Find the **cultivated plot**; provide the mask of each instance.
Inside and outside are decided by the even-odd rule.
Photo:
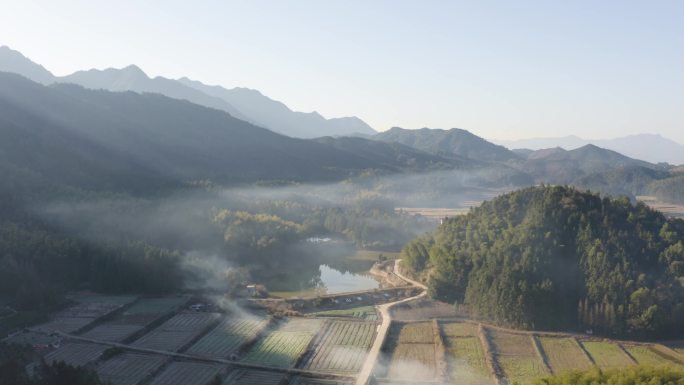
[[[113,319],[95,327],[82,335],[85,337],[105,341],[118,342],[123,341],[144,329],[148,325],[161,317],[165,316],[184,304],[188,301],[188,297],[184,296],[171,296],[167,297],[142,298],[130,307]]]
[[[95,344],[83,342],[71,342],[63,345],[56,350],[46,355],[45,360],[48,363],[52,363],[62,361],[70,365],[77,366],[82,366],[99,358],[100,356],[108,347],[104,345]]]
[[[603,369],[614,368],[622,368],[634,364],[633,362],[617,344],[609,342],[597,341],[583,341],[582,344],[591,356],[596,364],[598,366]]]
[[[241,346],[257,337],[260,332],[268,325],[269,321],[263,318],[255,318],[229,318],[225,319],[215,328],[188,349],[187,353],[214,357],[227,358],[232,354],[237,353]]]
[[[117,355],[102,363],[97,366],[96,370],[101,379],[109,382],[113,385],[135,385],[148,378],[162,366],[167,360],[166,356],[156,355],[151,355],[128,352]]]
[[[493,329],[489,331],[496,359],[503,371],[507,379],[511,382],[515,381],[526,382],[549,374],[536,351],[529,335],[509,333]]]
[[[348,373],[357,373],[361,368],[365,358],[374,338],[377,324],[373,322],[333,321],[328,326],[314,352],[307,359],[302,366],[307,369],[325,372]]]
[[[205,363],[178,361],[170,364],[148,384],[150,385],[207,385],[221,374],[222,367],[218,365]]]
[[[222,385],[283,385],[286,381],[286,374],[281,372],[266,371],[245,369],[236,369],[230,373]]]
[[[134,342],[133,346],[149,349],[164,351],[176,351],[185,346],[204,331],[213,323],[217,321],[220,316],[215,313],[182,312],[176,315],[158,327]]]
[[[432,323],[430,322],[421,322],[419,323],[398,323],[393,325],[390,331],[387,352],[386,351],[387,363],[386,377],[389,379],[398,379],[412,381],[436,380],[436,357]]]
[[[287,368],[292,368],[300,357],[307,349],[311,341],[324,324],[324,320],[303,318],[293,318],[288,320],[259,340],[247,353],[243,359],[244,362],[259,364],[269,366]]]
[[[678,362],[676,362],[655,350],[653,346],[643,345],[623,345],[625,349],[639,364],[652,365],[656,366],[661,365],[682,365]]]
[[[374,321],[378,320],[377,312],[373,306],[365,306],[361,307],[357,307],[346,309],[341,309],[329,310],[312,313],[312,315],[323,317],[333,317],[354,318],[361,319],[369,321]]]
[[[571,370],[586,369],[591,368],[591,363],[574,338],[566,337],[540,337],[539,339],[544,353],[551,368],[556,374]]]
[[[290,383],[290,385],[352,385],[355,381],[347,380],[330,379],[316,378],[298,376],[293,379]]]
[[[446,351],[447,364],[450,372],[450,379],[457,380],[459,384],[468,385],[490,385],[492,381],[486,362],[484,350],[477,334],[477,326],[469,323],[453,322],[445,322],[440,325],[443,333]]]

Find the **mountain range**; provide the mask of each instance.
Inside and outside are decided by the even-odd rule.
[[[16,73],[43,84],[60,83],[73,83],[88,88],[121,92],[126,91],[158,93],[170,97],[189,101],[201,105],[222,110],[237,118],[291,137],[306,138],[360,134],[369,135],[376,133],[370,126],[357,117],[350,117],[327,119],[315,112],[309,113],[295,112],[282,103],[268,98],[256,90],[241,88],[228,89],[218,86],[209,86],[199,82],[184,78],[178,80],[161,77],[150,78],[143,70],[134,65],[119,69],[114,69],[78,71],[70,75],[60,77],[56,76],[40,65],[33,62],[17,51],[3,45],[0,49],[0,71]]]
[[[584,139],[574,135],[561,137],[536,138],[516,140],[492,140],[492,142],[514,149],[524,149],[535,150],[559,147],[568,150],[575,149],[590,144],[615,151],[630,157],[647,161],[653,163],[665,162],[677,165],[684,164],[684,146],[672,140],[656,134],[637,134],[611,139]]]

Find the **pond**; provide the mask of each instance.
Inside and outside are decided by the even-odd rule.
[[[302,297],[373,289],[380,287],[380,282],[367,272],[374,262],[370,261],[345,261],[344,266],[338,266],[332,267],[327,264],[321,264],[312,269],[299,269],[295,271],[283,272],[267,279],[263,283],[267,288],[271,296],[284,297]]]

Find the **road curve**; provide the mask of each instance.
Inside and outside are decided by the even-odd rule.
[[[392,321],[390,311],[393,306],[420,298],[427,295],[427,287],[421,283],[404,276],[400,272],[398,268],[399,260],[395,260],[394,269],[394,274],[415,286],[422,288],[423,290],[420,294],[394,302],[375,306],[380,312],[382,321],[377,330],[376,337],[370,350],[367,355],[362,368],[355,383],[357,385],[367,385],[380,352],[382,346],[388,333]]]

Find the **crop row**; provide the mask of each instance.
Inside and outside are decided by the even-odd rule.
[[[229,375],[223,383],[223,385],[279,385],[283,383],[286,377],[285,373],[267,371],[244,369],[237,369],[230,373]]]
[[[157,376],[153,379],[150,385],[206,385],[215,378],[221,374],[222,367],[218,365],[205,363],[193,362],[173,362],[168,366]]]
[[[540,337],[540,342],[550,367],[556,373],[561,373],[565,371],[583,369],[588,369],[591,365],[591,363],[574,338],[568,337]]]
[[[166,360],[164,356],[151,355],[126,352],[115,356],[97,366],[96,370],[101,379],[115,385],[136,385],[154,373],[157,369],[161,367]]]
[[[48,354],[45,358],[46,362],[51,363],[61,361],[74,366],[81,366],[97,359],[107,348],[107,346],[103,345],[81,342],[70,342],[61,346],[56,350]]]
[[[225,320],[191,347],[189,348],[188,353],[227,358],[232,354],[237,352],[240,346],[253,339],[268,325],[268,321],[260,318],[236,319],[229,318]]]
[[[415,323],[411,323],[399,324],[399,331],[397,339],[400,344],[409,343],[422,343],[429,344],[434,343],[433,327],[431,322],[419,322]]]
[[[135,300],[135,297],[125,296],[108,296],[90,295],[92,296],[73,297],[76,303],[68,308],[58,312],[52,316],[50,321],[35,328],[44,332],[60,331],[66,333],[73,333],[83,328],[97,319],[110,313]]]
[[[329,325],[315,351],[304,364],[304,368],[320,371],[347,372],[358,372],[363,364],[366,354],[372,343],[377,324],[369,322],[356,322],[334,321]]]
[[[499,365],[503,370],[506,377],[510,382],[527,382],[533,379],[544,376],[549,374],[541,358],[536,351],[530,336],[526,335],[505,332],[497,330],[490,330],[489,334],[494,348],[495,357]]]
[[[247,353],[243,360],[247,362],[277,367],[290,368],[294,366],[299,358],[307,349],[308,345],[323,325],[323,321],[315,319],[302,319],[297,318],[289,320],[283,325],[258,341]]]
[[[170,319],[157,328],[134,342],[134,346],[150,349],[169,351],[176,351],[190,342],[194,338],[201,333],[212,323],[217,320],[219,314],[211,313],[180,313]]]

